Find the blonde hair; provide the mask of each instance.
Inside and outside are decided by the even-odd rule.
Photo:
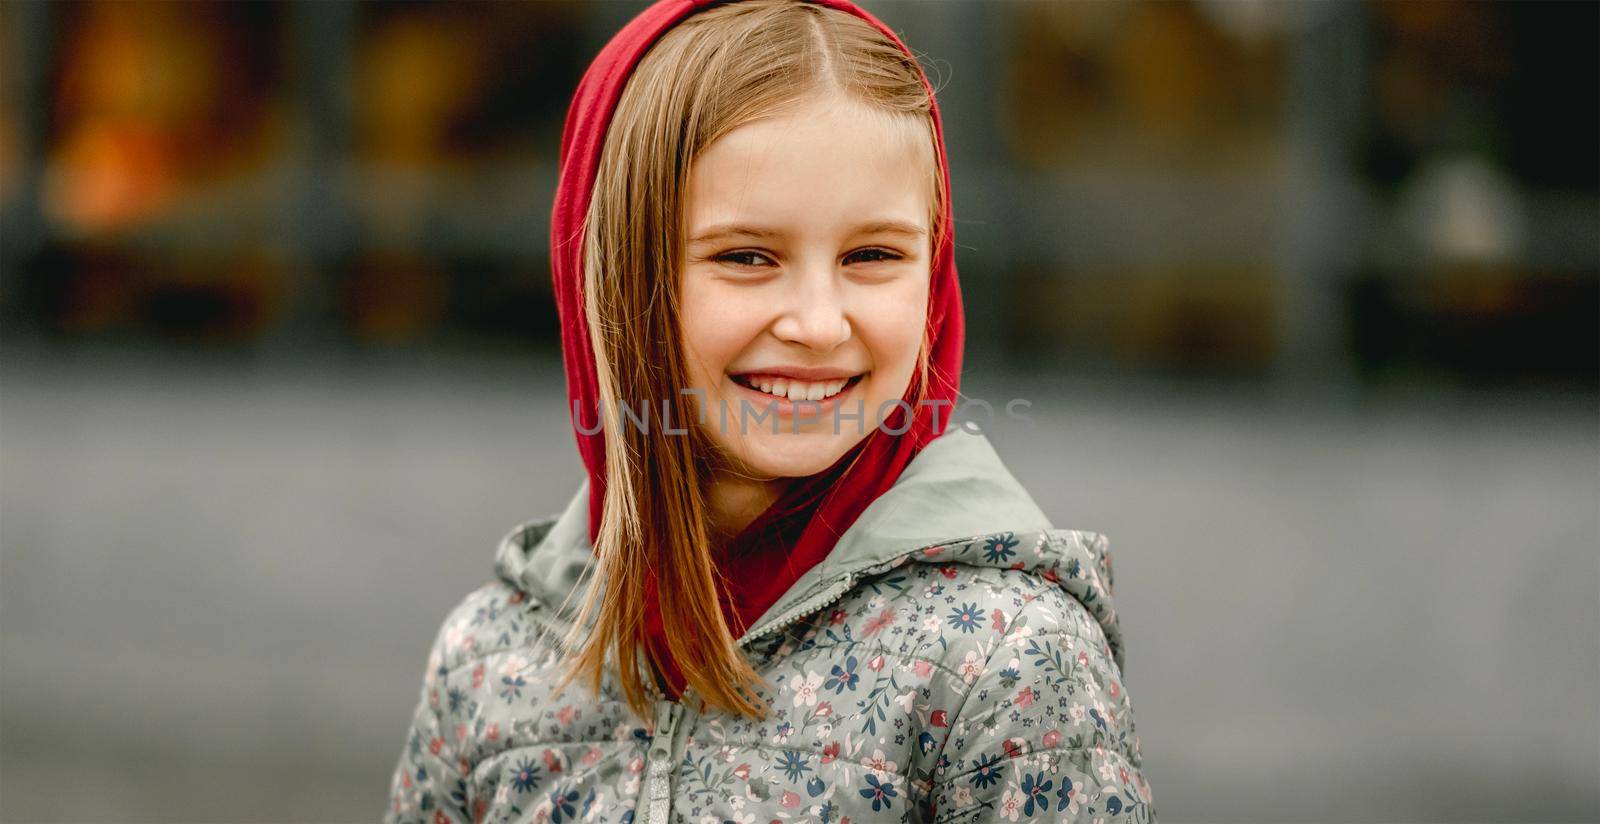
[[[578,675],[597,693],[609,654],[627,704],[646,719],[664,668],[645,638],[646,571],[653,570],[669,650],[691,689],[708,705],[752,718],[766,717],[759,676],[739,649],[721,610],[706,492],[713,447],[709,437],[692,424],[686,437],[654,437],[642,427],[621,425],[617,403],[626,398],[673,404],[672,422],[693,421],[697,408],[679,392],[689,375],[679,336],[677,272],[683,249],[683,207],[692,162],[716,140],[748,121],[785,110],[813,94],[843,94],[913,128],[930,164],[932,254],[941,248],[944,192],[931,100],[915,59],[870,23],[856,15],[801,0],[738,0],[698,12],[667,31],[641,59],[623,91],[605,138],[583,235],[585,306],[605,426],[605,488],[603,516],[594,545],[597,560],[564,654],[562,688]],[[928,332],[926,328],[918,372],[926,388]]]

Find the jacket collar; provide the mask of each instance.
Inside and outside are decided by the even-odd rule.
[[[750,629],[743,641],[758,637],[837,599],[862,575],[905,562],[956,563],[1031,571],[1053,582],[1085,605],[1101,624],[1120,664],[1121,648],[1116,616],[1110,602],[1111,570],[1103,536],[1090,532],[1055,528],[999,458],[985,435],[956,427],[928,443],[908,465],[894,485],[868,506],[838,541],[829,556],[799,579]],[[570,621],[577,602],[576,586],[595,561],[587,535],[588,480],[584,480],[561,515],[533,520],[514,528],[501,540],[494,563],[497,575],[526,593],[533,602],[553,609]]]

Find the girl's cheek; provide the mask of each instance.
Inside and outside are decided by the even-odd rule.
[[[861,336],[885,345],[907,341],[912,348],[920,346],[923,326],[926,320],[928,291],[925,285],[907,284],[905,288],[886,288],[876,291],[869,291],[859,295],[854,313],[856,327]]]
[[[696,382],[709,390],[718,391],[726,369],[744,355],[760,335],[764,327],[760,305],[732,299],[692,308],[686,305],[683,320],[685,325],[684,338],[688,348],[687,355]]]
[[[711,348],[721,351],[733,346],[734,352],[722,352],[732,356],[754,339],[764,327],[770,324],[773,303],[770,296],[764,301],[751,290],[709,290],[703,297],[704,303],[697,314],[701,336],[711,344]]]

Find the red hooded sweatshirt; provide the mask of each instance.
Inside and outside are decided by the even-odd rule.
[[[945,231],[933,258],[928,315],[931,381],[924,404],[913,404],[917,377],[904,395],[912,417],[900,408],[827,470],[791,484],[787,491],[718,553],[716,559],[728,587],[722,594],[722,610],[737,637],[775,602],[807,571],[821,561],[866,507],[893,484],[913,457],[945,428],[958,395],[964,336],[961,297],[955,264],[947,163],[941,122],[936,104],[932,112],[944,206],[941,217]],[[605,493],[604,431],[584,435],[577,420],[580,412],[591,429],[600,398],[584,308],[581,227],[591,199],[607,127],[634,67],[652,44],[674,25],[698,11],[725,0],[660,0],[642,11],[610,40],[586,71],[574,95],[565,122],[551,228],[551,258],[554,294],[560,320],[568,400],[578,448],[590,480],[589,537],[592,544],[597,537]],[[665,676],[678,695],[686,682],[667,651],[652,579],[645,615],[652,646],[668,664]],[[903,43],[885,24],[847,0],[807,0],[863,18],[910,55]],[[933,91],[924,74],[923,84],[932,100]]]

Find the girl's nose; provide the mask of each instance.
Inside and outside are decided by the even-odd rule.
[[[797,274],[792,280],[788,295],[787,306],[773,327],[773,333],[782,340],[800,344],[817,351],[829,351],[850,338],[852,331],[839,291],[836,277],[830,266],[820,266]]]

